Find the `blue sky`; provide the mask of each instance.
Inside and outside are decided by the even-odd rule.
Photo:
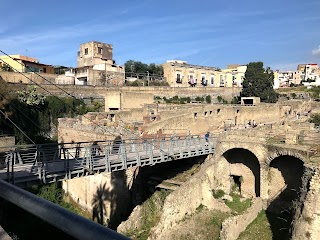
[[[171,59],[181,59],[193,64],[225,68],[227,64],[246,64],[252,61],[262,61],[273,69],[294,70],[299,63],[320,63],[320,0],[271,0],[267,1],[249,0],[230,0],[226,1],[206,0],[193,1],[189,0],[160,0],[127,0],[109,1],[103,0],[79,1],[63,0],[49,1],[31,0],[27,1],[7,0],[1,2],[0,49],[9,54],[20,54],[38,58],[41,63],[76,67],[77,52],[80,44],[93,40],[112,44],[114,57],[117,63],[121,64],[130,59],[150,63],[159,64]]]

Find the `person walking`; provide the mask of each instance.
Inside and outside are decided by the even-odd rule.
[[[205,135],[205,141],[206,141],[205,145],[208,146],[210,133],[209,134],[209,130]]]

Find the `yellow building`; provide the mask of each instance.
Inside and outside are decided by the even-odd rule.
[[[164,71],[164,77],[168,83],[172,87],[185,87],[194,86],[219,87],[219,83],[216,78],[217,72],[217,68],[213,67],[202,66],[189,64],[185,61],[177,60],[170,60],[163,64],[162,64]]]
[[[4,56],[0,56],[1,61],[0,62],[0,70],[2,66],[6,64],[10,66],[15,72],[25,72],[23,73],[32,72],[39,72],[43,73],[54,74],[54,67],[50,65],[42,64],[35,58],[33,58],[21,55],[8,55],[10,56],[2,55]]]
[[[229,65],[228,64],[227,69],[223,69],[219,72],[219,76],[218,77],[220,81],[220,86],[223,87],[242,87],[242,83],[244,78],[247,67],[246,65],[232,64],[234,65]]]
[[[176,60],[170,60],[163,64],[164,72],[164,76],[167,81],[171,87],[187,87],[192,85],[192,81],[196,86],[217,87],[242,87],[242,83],[244,78],[247,67],[246,65],[228,65],[227,69],[220,70],[219,68],[195,65],[188,64],[186,61]]]

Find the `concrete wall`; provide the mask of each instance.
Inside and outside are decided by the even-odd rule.
[[[105,95],[105,110],[106,112],[110,110],[111,109],[118,109],[120,110],[122,106],[121,101],[121,92],[117,91],[113,91],[115,92],[107,92],[109,93]]]
[[[83,208],[91,212],[93,220],[100,220],[103,224],[107,224],[110,227],[114,227],[125,219],[131,206],[131,198],[129,190],[132,174],[132,169],[126,172],[120,171],[122,172],[97,174],[85,177],[63,181],[63,188],[64,192]],[[101,220],[101,212],[103,216]]]
[[[143,107],[144,104],[152,104],[154,100],[154,98],[153,100],[154,94],[152,93],[144,93],[128,91],[123,91],[121,95],[121,108],[124,109],[139,108]]]

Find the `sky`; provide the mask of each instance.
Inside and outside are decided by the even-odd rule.
[[[186,61],[191,64],[225,68],[229,64],[247,64],[254,61],[263,61],[265,66],[269,66],[274,70],[295,70],[299,63],[320,63],[320,0],[270,0],[266,1],[252,0],[230,0],[226,1],[218,0],[160,0],[122,0],[112,1],[102,0],[78,1],[68,0],[43,1],[37,0],[1,0],[0,15],[0,49],[8,54],[19,54],[37,58],[41,63],[76,67],[77,61],[77,54],[80,44],[91,41],[108,43],[113,45],[113,58],[117,63],[122,65],[128,60],[140,61],[148,64],[153,63],[160,64],[173,59],[178,59]]]

